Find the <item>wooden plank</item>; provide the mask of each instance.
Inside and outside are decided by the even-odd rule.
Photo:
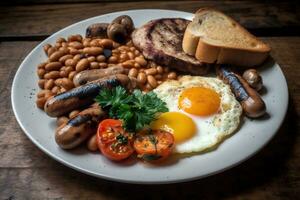
[[[298,117],[300,110],[300,89],[299,85],[300,73],[300,65],[298,59],[300,55],[300,37],[261,38],[273,47],[272,56],[281,66],[288,81],[290,96],[289,110],[284,123],[273,140],[261,151],[251,159],[232,169],[220,174],[200,180],[187,183],[157,186],[153,185],[146,186],[117,183],[95,178],[85,175],[66,167],[50,158],[42,152],[23,134],[16,121],[11,110],[10,99],[11,86],[13,77],[21,61],[39,42],[6,42],[0,43],[0,120],[0,199],[130,199],[214,199],[218,198],[235,199],[267,199],[279,200],[284,199],[297,199],[300,194],[300,139],[299,135],[300,121]]]
[[[152,8],[180,10],[194,13],[198,8],[205,7],[213,7],[221,10],[234,18],[247,28],[256,33],[263,35],[270,34],[281,35],[285,34],[292,35],[300,34],[300,8],[297,3],[275,2],[271,4],[267,3],[243,1],[191,1],[178,2],[164,1],[160,2],[147,1],[143,2],[121,2],[99,3],[55,4],[43,5],[21,6],[0,6],[0,37],[2,40],[16,37],[41,36],[47,36],[60,29],[71,24],[87,18],[107,13],[130,9],[148,9]]]

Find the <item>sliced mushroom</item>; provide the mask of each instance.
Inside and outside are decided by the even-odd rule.
[[[107,29],[109,25],[108,23],[97,23],[90,25],[86,30],[86,37],[89,38],[105,38],[109,37],[107,35]]]

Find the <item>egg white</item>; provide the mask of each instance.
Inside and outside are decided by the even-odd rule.
[[[214,148],[230,135],[235,132],[239,125],[242,112],[242,107],[236,99],[231,91],[229,86],[225,84],[220,80],[216,78],[193,76],[184,76],[177,80],[166,81],[154,90],[153,90],[159,98],[166,102],[169,111],[180,112],[185,114],[192,118],[196,125],[196,133],[189,139],[175,145],[174,153],[183,153],[202,152],[208,149],[212,149]],[[192,87],[203,87],[211,89],[218,93],[220,97],[220,107],[218,112],[207,117],[202,117],[189,114],[179,109],[178,104],[178,99],[182,91]],[[186,124],[182,124],[183,127]]]

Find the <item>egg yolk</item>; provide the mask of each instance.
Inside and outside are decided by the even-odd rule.
[[[188,116],[184,114],[177,112],[167,112],[162,114],[161,114],[157,120],[153,121],[150,125],[151,129],[156,130],[164,130],[169,132],[173,134],[176,143],[179,143],[184,141],[190,138],[194,135],[196,131],[196,127],[194,121]]]
[[[219,94],[214,91],[214,90],[202,87],[193,87],[187,89],[183,91],[179,97],[178,102],[178,107],[188,113],[200,116],[207,116],[217,112],[219,108],[220,104],[220,98]]]

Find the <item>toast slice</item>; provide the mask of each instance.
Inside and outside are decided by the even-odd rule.
[[[249,32],[234,20],[219,11],[208,8],[202,8],[197,11],[192,22],[186,27],[182,45],[184,52],[195,57],[202,62],[222,64],[228,64],[251,67],[259,65],[267,58],[271,49],[268,45],[261,41]]]

